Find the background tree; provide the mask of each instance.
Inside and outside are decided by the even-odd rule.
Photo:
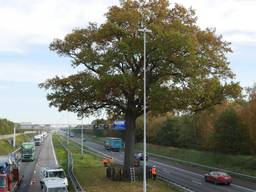
[[[250,99],[247,104],[243,107],[242,111],[240,114],[240,116],[243,120],[248,128],[250,138],[252,145],[252,147],[255,154],[256,150],[256,92],[254,91],[252,92],[251,93],[249,99],[250,97]]]
[[[13,133],[14,126],[15,124],[13,122],[6,119],[0,119],[0,135],[10,134]],[[16,129],[17,128],[20,126],[16,125]],[[17,129],[16,131],[18,131]]]
[[[174,117],[164,123],[157,135],[157,139],[158,144],[160,144],[166,146],[173,146],[177,147],[178,146],[179,132],[179,118],[174,118]]]
[[[216,151],[226,153],[238,153],[236,154],[245,153],[249,153],[251,148],[249,136],[247,127],[246,126],[241,120],[235,110],[231,108],[229,108],[224,111],[219,117],[215,124],[215,133],[214,137],[215,143],[215,147]]]
[[[62,56],[71,57],[73,67],[83,66],[84,70],[76,74],[65,77],[55,77],[40,85],[49,91],[47,98],[52,106],[57,107],[60,111],[65,110],[74,112],[81,116],[93,114],[103,110],[107,112],[124,115],[126,127],[125,145],[124,172],[128,177],[129,168],[133,166],[133,159],[135,136],[136,118],[143,114],[143,35],[138,30],[142,23],[153,32],[148,35],[147,50],[147,91],[148,111],[162,112],[178,110],[187,111],[198,111],[221,102],[226,99],[239,95],[240,91],[239,85],[226,80],[230,80],[234,77],[228,65],[226,53],[231,52],[230,43],[223,41],[221,36],[216,35],[215,30],[208,29],[202,30],[197,26],[195,12],[191,9],[187,9],[180,5],[170,9],[168,0],[122,0],[119,6],[112,6],[106,14],[106,21],[99,26],[91,23],[85,29],[75,29],[62,40],[56,39],[50,44],[50,49]]]

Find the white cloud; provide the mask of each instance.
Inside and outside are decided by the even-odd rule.
[[[0,84],[0,91],[3,91],[7,89],[8,87],[5,85]]]
[[[0,0],[0,51],[9,51],[22,52],[32,44],[49,44],[53,38],[62,37],[76,27],[82,27],[87,25],[89,21],[100,23],[104,22],[104,13],[106,13],[109,7],[115,4],[119,4],[119,0],[63,0]],[[253,24],[256,17],[256,1],[250,0],[181,0],[177,0],[175,1],[170,1],[172,4],[176,2],[195,9],[199,18],[198,22],[203,28],[208,27],[216,27],[218,33],[221,33],[229,39],[230,31],[240,31],[240,38],[230,38],[234,41],[246,41],[250,38],[243,36],[249,36],[242,33],[247,32],[251,32],[256,33],[256,25]]]
[[[62,37],[69,32],[75,27],[81,27],[87,25],[89,21],[100,23],[104,20],[104,14],[109,6],[110,6],[114,3],[118,3],[118,0],[95,0],[93,1],[87,0],[14,0],[0,0],[0,51],[19,51],[26,49],[29,44],[49,44],[53,38]]]
[[[200,26],[204,28],[208,27],[212,28],[216,28],[217,32],[223,34],[225,39],[230,40],[233,42],[256,42],[256,36],[248,33],[252,33],[256,34],[256,25],[254,25],[254,18],[256,18],[256,1],[252,0],[201,0],[176,0],[175,2],[182,4],[187,7],[191,7],[196,10],[196,13],[198,17],[198,22]]]
[[[38,84],[39,83],[43,82],[47,79],[51,78],[57,75],[62,76],[67,76],[75,72],[76,70],[77,69],[72,69],[69,64],[63,65],[63,67],[58,67],[54,65],[51,66],[42,64],[38,64],[32,63],[34,64],[14,63],[0,63],[0,69],[1,67],[0,74],[0,81],[15,82],[30,82]],[[1,90],[1,85],[0,88]]]

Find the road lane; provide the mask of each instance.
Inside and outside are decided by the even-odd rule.
[[[40,187],[40,172],[42,167],[54,167],[58,166],[54,150],[52,143],[52,136],[53,135],[49,134],[41,146],[41,151],[38,158],[32,179],[32,186],[31,184],[27,192],[40,192],[41,188]]]
[[[155,161],[149,160],[147,164],[151,166],[157,164],[159,174],[169,179],[174,182],[190,189],[196,192],[251,192],[256,192],[256,188],[249,188],[245,186],[241,186],[236,184],[233,184],[230,186],[213,185],[213,184],[205,182],[202,174],[200,174],[187,170],[178,167],[165,163],[159,161]],[[102,145],[89,141],[87,141],[83,144],[87,147],[93,150],[95,150],[101,153],[112,157],[119,162],[123,162],[123,156],[124,156],[123,152],[110,152],[105,150]],[[80,144],[81,140],[78,138],[70,138],[75,142]]]
[[[35,155],[35,159],[34,161],[26,162],[21,162],[20,167],[21,173],[23,177],[21,184],[17,191],[18,192],[24,192],[28,191],[29,188],[31,183],[32,175],[33,177],[35,167],[40,153],[41,147],[42,146],[36,146]]]

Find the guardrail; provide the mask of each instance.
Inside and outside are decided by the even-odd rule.
[[[147,153],[148,155],[159,158],[164,159],[165,159],[181,163],[191,165],[189,166],[193,166],[207,169],[209,170],[213,170],[225,172],[231,175],[245,178],[253,180],[256,180],[256,177],[254,176],[244,174],[231,171],[223,169],[210,166],[200,164],[192,162],[187,161],[165,156],[153,153]]]
[[[75,176],[73,172],[73,159],[72,154],[63,143],[59,141],[59,142],[68,154],[68,176],[71,181],[75,191],[78,192],[86,192],[82,187]]]
[[[73,186],[76,192],[85,192],[78,181],[73,172],[73,160],[71,152],[68,151],[68,173],[71,180]]]

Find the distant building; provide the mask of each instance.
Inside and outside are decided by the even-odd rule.
[[[33,128],[33,124],[30,122],[22,122],[20,123],[19,124],[21,129],[32,129]]]

